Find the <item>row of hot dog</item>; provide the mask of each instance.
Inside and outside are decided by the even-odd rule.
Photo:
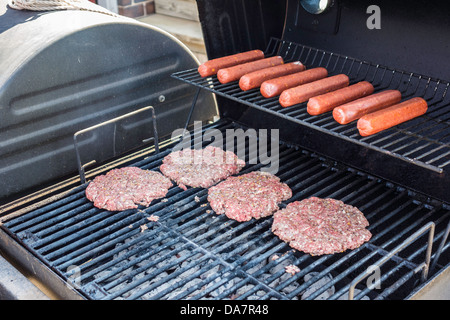
[[[360,135],[365,136],[371,135],[417,117],[426,113],[428,106],[425,100],[419,97],[415,97],[401,102],[401,93],[397,90],[385,90],[374,94],[374,86],[369,82],[363,81],[350,85],[348,76],[344,74],[328,76],[328,71],[324,68],[320,67],[307,70],[305,66],[299,61],[284,63],[283,58],[279,56],[265,58],[264,53],[258,49],[210,60],[199,66],[198,71],[202,77],[217,75],[218,81],[224,84],[238,80],[240,88],[245,91],[259,87],[262,95],[267,98],[279,96],[279,102],[282,107],[288,107],[302,103],[307,102],[307,112],[312,115],[317,115],[327,112],[332,111],[334,119],[341,124],[346,124],[356,120]]]

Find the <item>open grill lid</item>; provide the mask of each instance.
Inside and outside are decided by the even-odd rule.
[[[123,17],[115,17],[101,13],[73,10],[66,10],[41,12],[11,9],[5,0],[0,0],[0,95],[0,203],[4,203],[7,197],[17,197],[77,173],[77,167],[72,136],[77,131],[147,106],[154,106],[158,115],[158,126],[160,137],[168,136],[177,128],[183,127],[195,89],[172,78],[170,74],[181,69],[198,67],[198,61],[185,45],[169,34],[155,27]],[[116,128],[107,133],[88,137],[80,143],[83,154],[88,154],[99,163],[142,144],[142,140],[152,137],[140,135],[151,131],[151,116],[142,121]],[[218,114],[212,94],[203,94],[199,97],[203,102],[194,115],[196,119],[208,120]],[[125,138],[111,143],[116,132]],[[100,149],[98,145],[111,146]]]

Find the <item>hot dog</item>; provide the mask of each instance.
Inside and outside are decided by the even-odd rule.
[[[319,67],[297,73],[268,80],[263,82],[260,87],[260,92],[264,97],[269,98],[277,96],[281,94],[284,90],[307,83],[311,82],[327,77],[328,73],[326,69],[321,67]]]
[[[295,87],[285,90],[282,92],[279,98],[280,105],[283,107],[287,107],[307,101],[309,98],[329,92],[335,90],[345,87],[349,85],[349,78],[344,74],[337,75],[322,79]]]
[[[209,60],[199,66],[198,69],[199,74],[203,77],[211,76],[212,75],[217,74],[218,70],[240,64],[265,58],[264,57],[264,53],[260,50],[253,50],[236,54],[214,59]]]
[[[362,81],[353,85],[314,97],[310,98],[307,104],[307,112],[311,115],[318,115],[332,110],[336,107],[354,100],[360,98],[364,97],[373,93],[374,89],[373,85],[366,81]]]
[[[220,83],[228,83],[233,81],[238,80],[244,75],[251,72],[258,70],[275,66],[280,65],[284,63],[282,56],[276,56],[267,58],[245,63],[230,67],[221,69],[217,73],[217,77]]]
[[[361,136],[368,136],[389,128],[419,116],[425,114],[428,108],[427,102],[423,99],[418,97],[415,97],[400,103],[366,115],[360,118],[357,123],[357,127]]]
[[[301,71],[305,70],[306,68],[300,61],[296,61],[294,62],[288,63],[276,66],[255,71],[244,75],[240,78],[239,85],[241,89],[245,91],[259,87],[265,81],[270,79],[279,77]]]
[[[401,93],[397,90],[387,90],[362,98],[356,100],[345,104],[340,106],[333,109],[333,116],[336,121],[341,124],[346,124],[358,119],[366,114],[370,113],[395,104],[400,102],[401,98]]]

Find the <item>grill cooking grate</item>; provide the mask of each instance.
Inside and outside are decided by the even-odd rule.
[[[408,99],[417,96],[423,97],[430,107],[425,115],[368,137],[359,136],[355,121],[346,125],[341,125],[334,121],[331,111],[315,117],[307,113],[305,103],[286,108],[281,107],[278,101],[278,97],[270,98],[264,98],[257,89],[242,92],[237,82],[222,84],[218,81],[216,76],[201,78],[196,69],[188,70],[175,73],[173,77],[243,104],[248,105],[332,135],[354,142],[437,172],[442,173],[450,164],[450,99],[446,96],[450,83],[410,72],[402,71],[337,54],[309,47],[294,43],[272,38],[266,50],[266,56],[281,55],[286,62],[299,60],[309,68],[318,67],[325,67],[331,75],[343,73],[349,76],[351,84],[364,80],[371,82],[374,86],[376,92],[388,89],[396,89],[402,92],[402,99]]]
[[[292,249],[271,233],[272,217],[240,223],[212,212],[207,201],[207,189],[190,187],[186,192],[174,185],[164,200],[155,200],[150,207],[120,212],[110,212],[96,208],[84,196],[86,184],[77,187],[60,199],[35,210],[3,220],[2,228],[20,242],[61,277],[72,282],[82,295],[90,299],[275,299],[322,298],[325,294],[329,299],[346,298],[353,280],[400,245],[406,243],[406,248],[395,255],[380,267],[381,282],[380,289],[369,289],[365,280],[356,285],[356,299],[404,299],[419,284],[421,267],[427,250],[427,231],[409,240],[413,234],[431,224],[435,228],[432,261],[436,268],[429,273],[440,271],[448,262],[449,244],[445,242],[445,229],[449,221],[450,209],[439,203],[432,204],[419,201],[415,195],[403,189],[392,186],[383,181],[339,165],[300,149],[281,143],[279,152],[280,168],[277,175],[292,188],[294,197],[282,205],[311,196],[336,198],[360,208],[369,220],[373,238],[358,249],[338,254],[314,257]],[[157,170],[164,156],[171,151],[173,144],[161,149],[159,153],[130,164],[145,169]],[[216,128],[223,132],[227,129],[241,128],[225,120],[220,120],[206,128]],[[293,275],[286,273],[285,265],[296,265],[301,271]],[[248,165],[241,173],[257,170],[261,165]],[[157,222],[147,220],[152,215],[160,217]],[[248,146],[245,161],[249,162]],[[443,243],[440,253],[435,251]]]

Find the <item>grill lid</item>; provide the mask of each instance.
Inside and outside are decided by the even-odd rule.
[[[420,281],[422,269],[431,262],[435,267],[430,276],[443,267],[439,264],[448,261],[448,244],[440,248],[439,243],[445,244],[444,234],[450,215],[449,208],[441,204],[420,202],[412,193],[356,171],[343,167],[309,152],[281,143],[279,152],[280,166],[277,176],[291,187],[294,196],[282,205],[311,196],[335,198],[358,207],[369,220],[372,239],[357,249],[337,254],[314,257],[295,250],[272,234],[271,227],[272,217],[244,222],[238,222],[213,213],[207,202],[207,189],[199,188],[182,189],[176,186],[171,188],[165,200],[155,200],[150,207],[116,212],[110,212],[96,208],[84,196],[86,184],[79,186],[56,201],[18,216],[5,217],[1,229],[15,238],[57,274],[73,284],[83,296],[92,299],[313,299],[324,296],[331,299],[347,298],[349,290],[356,284],[355,299],[402,299],[408,296]],[[367,287],[364,281],[360,283],[353,282],[359,274],[365,274],[367,268],[385,260],[380,267],[383,275],[381,289]],[[159,153],[128,164],[147,169],[158,170],[162,160],[171,150],[171,144]],[[221,120],[203,129],[217,129],[222,132],[243,127]],[[247,165],[240,174],[260,169],[261,164]],[[300,269],[292,274],[284,268],[291,265]],[[250,164],[249,146],[246,142],[246,161]],[[427,234],[431,234],[434,244],[431,249]],[[159,217],[158,221],[148,221],[151,215]],[[204,148],[208,142],[201,142]]]
[[[123,17],[116,17],[94,12],[70,10],[39,12],[10,9],[4,0],[0,2],[0,125],[0,202],[6,201],[4,197],[16,197],[77,173],[77,168],[72,137],[75,132],[144,107],[153,106],[157,112],[160,138],[169,135],[177,128],[183,127],[195,89],[169,77],[173,72],[198,66],[198,61],[187,48],[172,36],[154,27]],[[81,148],[99,163],[110,159],[110,150],[120,149],[115,145],[107,150],[95,147],[99,145],[112,145],[109,139],[116,131],[124,140],[117,139],[116,143],[121,146],[135,146],[136,141],[142,141],[139,132],[150,132],[151,122],[143,120],[119,127],[105,133],[90,136],[81,143]],[[203,93],[198,97],[203,101],[193,116],[199,120],[210,120],[218,113],[211,93]]]

